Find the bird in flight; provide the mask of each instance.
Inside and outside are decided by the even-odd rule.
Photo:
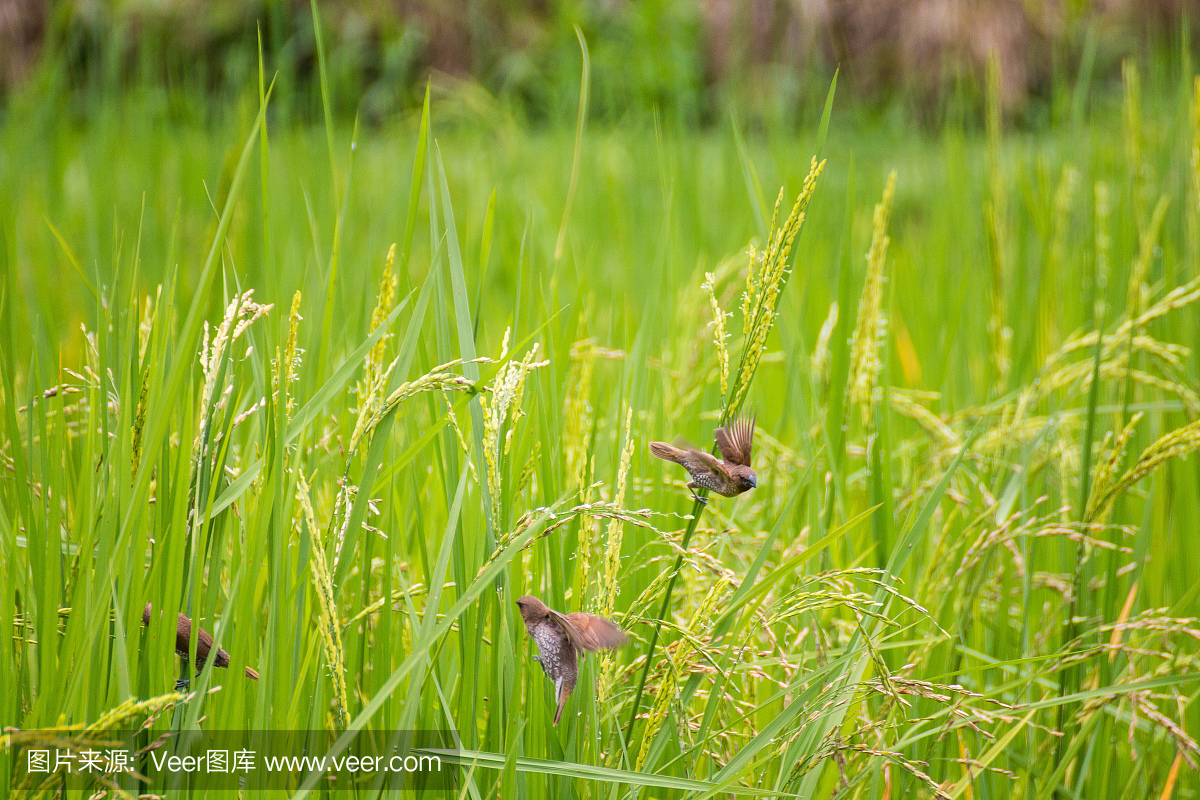
[[[757,487],[757,476],[750,463],[756,416],[741,416],[725,427],[716,428],[714,435],[723,459],[699,449],[678,438],[675,445],[655,441],[649,444],[651,453],[658,458],[680,464],[686,469],[692,479],[687,484],[695,499],[706,505],[708,501],[696,493],[697,488],[704,488],[726,497],[733,497]]]
[[[553,724],[559,723],[566,702],[576,685],[578,674],[577,658],[584,658],[587,652],[622,646],[629,641],[627,634],[609,620],[585,612],[560,613],[549,608],[538,597],[524,596],[516,601],[529,636],[534,640],[539,652],[538,658],[547,676],[554,682],[557,707]]]

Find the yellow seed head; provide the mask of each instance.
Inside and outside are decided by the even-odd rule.
[[[884,271],[889,240],[887,229],[897,173],[893,170],[890,174],[881,201],[874,208],[872,240],[867,256],[868,267],[859,304],[856,325],[851,344],[851,365],[848,391],[850,401],[860,406],[864,426],[870,424],[875,396],[874,391],[882,365],[878,355],[878,348],[886,333],[886,319],[882,309]]]

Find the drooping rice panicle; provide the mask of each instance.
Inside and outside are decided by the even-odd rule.
[[[1130,468],[1116,480],[1105,481],[1105,487],[1095,495],[1095,500],[1088,503],[1088,519],[1101,519],[1108,513],[1116,499],[1163,464],[1173,459],[1182,458],[1200,448],[1200,421],[1196,421],[1165,434],[1147,448]],[[1123,432],[1119,443],[1123,444],[1128,438],[1128,433]],[[1135,422],[1131,420],[1130,429]]]

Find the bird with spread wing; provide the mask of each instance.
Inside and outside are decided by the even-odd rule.
[[[723,458],[719,458],[707,452],[700,450],[684,440],[677,439],[675,444],[652,442],[649,446],[651,453],[658,458],[680,464],[686,469],[692,479],[686,484],[696,499],[706,505],[707,501],[696,493],[697,488],[705,488],[725,497],[733,497],[757,487],[757,475],[750,465],[756,416],[741,416],[727,426],[718,428],[714,431],[715,440]]]
[[[566,702],[575,687],[578,676],[577,658],[584,658],[587,652],[622,646],[629,641],[627,634],[611,621],[588,613],[578,612],[563,614],[547,607],[539,598],[525,595],[516,601],[527,631],[539,650],[538,658],[547,676],[554,682],[557,708],[552,724],[559,723]]]

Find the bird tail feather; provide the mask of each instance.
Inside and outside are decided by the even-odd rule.
[[[649,446],[651,454],[660,459],[676,463],[680,463],[680,459],[683,451],[669,444],[662,442],[651,442]]]
[[[561,677],[556,682],[556,696],[557,706],[556,713],[553,720],[553,725],[556,726],[559,724],[566,702],[570,694],[570,690],[565,686]]]

